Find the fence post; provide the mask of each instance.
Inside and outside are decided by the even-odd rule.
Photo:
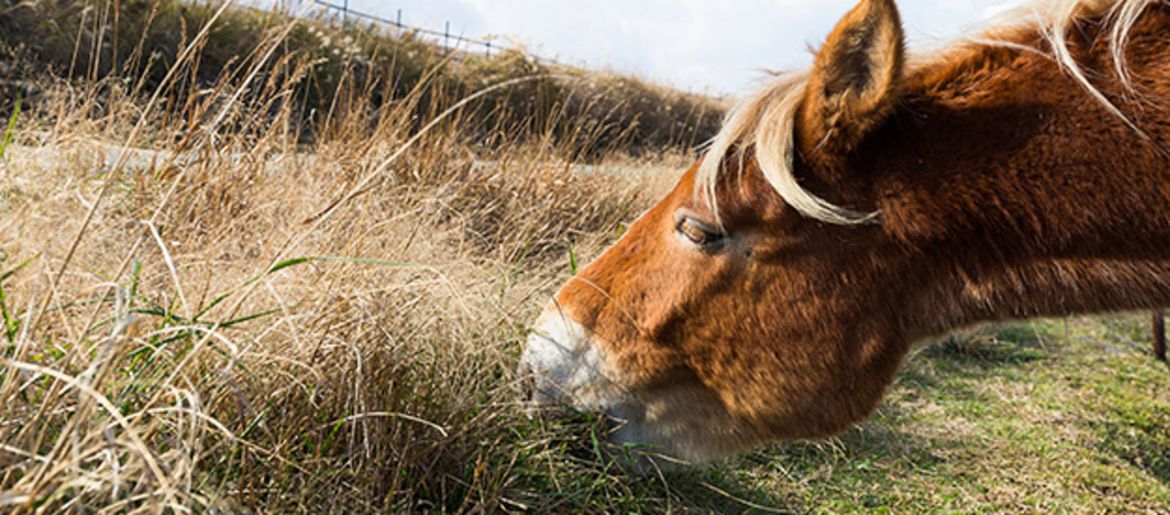
[[[405,31],[402,22],[402,9],[397,9],[396,20],[396,28],[400,37]]]
[[[1167,346],[1165,326],[1165,314],[1162,312],[1156,312],[1153,316],[1154,346],[1154,353],[1156,358],[1161,361],[1167,362]]]
[[[446,53],[450,51],[449,41],[450,35],[450,22],[446,20],[444,30],[444,49]]]
[[[344,0],[342,9],[343,19],[343,24],[346,24],[348,22],[349,0]]]

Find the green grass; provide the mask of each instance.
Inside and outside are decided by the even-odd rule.
[[[781,445],[717,468],[723,481],[748,492],[767,492],[754,499],[756,503],[798,512],[1047,511],[1101,512],[1165,511],[1170,508],[1170,368],[1147,357],[1099,340],[1103,326],[1124,327],[1137,333],[1144,316],[1071,320],[1066,336],[1063,322],[1016,323],[918,350],[911,356],[879,411],[871,420],[830,442]]]

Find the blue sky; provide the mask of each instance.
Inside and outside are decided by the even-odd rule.
[[[452,32],[478,38],[486,36],[521,43],[532,52],[571,63],[632,74],[680,88],[719,94],[742,94],[752,89],[764,70],[786,70],[804,68],[811,61],[810,46],[818,46],[840,16],[853,6],[857,0],[349,0],[350,8],[393,18],[401,8],[405,24],[440,29],[450,20]],[[1022,0],[900,0],[900,6],[912,47],[937,45]],[[292,7],[312,0],[257,0],[263,3],[288,2]]]

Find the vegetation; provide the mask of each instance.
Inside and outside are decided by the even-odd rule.
[[[1126,333],[1146,334],[1147,317],[1118,316],[1015,324],[968,333],[913,353],[874,419],[828,443],[786,445],[742,459],[724,471],[710,474],[742,489],[742,495],[763,504],[801,511],[850,512],[890,511],[1037,512],[1163,512],[1170,506],[1170,387],[1170,369],[1122,342]]]
[[[558,137],[559,128],[515,132],[475,103],[525,83],[489,82],[464,90],[425,80],[386,103],[356,92],[332,103],[306,140],[305,86],[320,63],[253,51],[208,79],[198,79],[217,32],[191,22],[149,88],[116,73],[69,80],[33,74],[28,60],[19,91],[38,98],[4,97],[6,129],[0,148],[0,511],[155,511],[161,508],[262,512],[435,511],[873,511],[978,510],[1159,511],[1170,505],[1170,376],[1166,368],[1116,342],[1141,324],[1125,317],[1019,324],[967,334],[915,353],[875,419],[831,442],[785,445],[709,467],[642,475],[624,468],[620,451],[605,444],[605,423],[587,415],[529,418],[518,401],[513,372],[527,326],[551,292],[664,191],[691,155],[630,157],[626,152],[593,153],[587,174],[577,162],[581,148]],[[249,49],[290,48],[299,23],[246,11],[227,10],[216,23],[256,16],[269,21]],[[565,130],[586,133],[594,120],[558,103]],[[344,67],[336,84],[356,84],[357,67]],[[37,8],[67,8],[71,3],[40,2]],[[447,73],[443,61],[425,73]]]
[[[271,87],[285,87],[294,132],[306,142],[331,129],[337,111],[352,111],[358,104],[374,112],[386,106],[398,110],[400,101],[413,101],[415,120],[426,120],[473,92],[512,79],[525,78],[524,82],[479,98],[471,108],[477,121],[477,144],[497,148],[499,130],[529,138],[548,137],[580,157],[595,159],[617,149],[627,154],[660,156],[664,151],[687,151],[715,134],[725,107],[707,96],[683,93],[627,77],[540,62],[517,50],[508,50],[485,56],[477,53],[449,52],[409,33],[396,37],[377,25],[352,24],[342,29],[322,21],[307,20],[290,27],[285,14],[239,7],[219,15],[219,2],[183,2],[179,0],[6,0],[0,4],[0,42],[7,44],[11,60],[25,64],[14,72],[50,67],[63,77],[91,81],[114,76],[133,95],[156,90],[181,57],[181,50],[196,39],[202,27],[209,27],[206,37],[169,89],[171,104],[161,109],[171,113],[206,95],[224,94],[254,99],[271,99]],[[229,91],[247,75],[254,75],[249,88]]]

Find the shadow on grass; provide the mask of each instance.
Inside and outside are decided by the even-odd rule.
[[[828,441],[786,443],[739,459],[735,466],[741,482],[763,477],[770,486],[768,493],[771,505],[795,512],[805,512],[823,509],[830,511],[844,510],[894,508],[904,502],[892,494],[899,491],[897,484],[906,481],[906,474],[924,478],[945,477],[953,461],[945,456],[969,444],[961,438],[931,438],[901,429],[901,421],[889,420],[890,413],[881,413],[877,418]]]
[[[1053,354],[1044,348],[1041,333],[1022,325],[1013,325],[1000,328],[993,334],[981,334],[970,336],[953,336],[924,348],[920,353],[921,357],[951,365],[959,372],[972,368],[979,371],[984,371],[1005,366],[1020,366],[1050,358]]]
[[[599,512],[622,513],[656,512],[742,513],[761,508],[759,512],[790,512],[790,503],[770,490],[740,479],[732,468],[717,466],[683,466],[659,460],[653,466],[642,459],[642,451],[626,448],[607,442],[611,428],[603,418],[570,410],[556,411],[556,417],[544,417],[541,421],[557,424],[559,428],[541,430],[546,434],[569,435],[562,439],[549,439],[546,444],[557,462],[555,469],[531,470],[508,496],[522,505],[543,512]]]
[[[1170,382],[1164,374],[1162,365],[1150,363],[1147,368],[1144,361],[1138,364],[1109,362],[1104,363],[1095,383],[1091,383],[1090,387],[1109,398],[1109,402],[1098,407],[1108,415],[1093,421],[1089,425],[1098,436],[1098,447],[1166,486],[1170,487]],[[1124,384],[1126,388],[1122,389],[1118,384]]]
[[[1100,448],[1110,453],[1165,485],[1170,486],[1170,421],[1170,417],[1163,417],[1160,425],[1153,427],[1123,416],[1117,421],[1112,420],[1094,425],[1096,430],[1101,436]]]
[[[751,483],[722,468],[710,467],[668,476],[669,488],[679,504],[672,507],[684,511],[695,511],[707,513],[796,513],[806,511],[790,498],[783,497],[774,489]]]

